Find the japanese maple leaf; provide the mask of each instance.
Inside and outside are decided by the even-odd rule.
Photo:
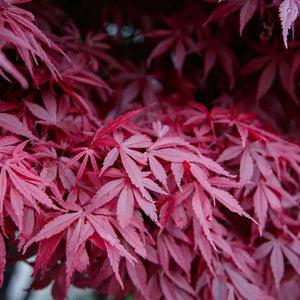
[[[222,37],[214,37],[210,40],[206,41],[201,46],[200,52],[204,51],[204,69],[203,80],[206,81],[209,74],[218,61],[222,67],[229,79],[229,88],[232,89],[235,83],[235,70],[238,66],[238,61],[235,54],[232,51],[225,43],[222,43]]]
[[[44,246],[38,250],[45,254],[46,249],[44,247],[50,247],[47,253],[49,256],[53,254],[57,245],[64,235],[63,233],[67,233],[66,242],[66,283],[65,290],[67,291],[71,282],[71,277],[75,270],[82,272],[86,269],[89,263],[89,259],[87,251],[85,247],[86,242],[90,240],[97,246],[101,246],[107,253],[110,263],[121,286],[124,287],[118,271],[120,256],[125,256],[132,264],[135,260],[122,245],[112,224],[113,214],[104,208],[99,208],[95,210],[91,206],[87,205],[83,208],[75,202],[67,201],[65,202],[61,201],[64,211],[60,213],[55,217],[44,225],[42,229],[27,242],[23,251],[25,252],[30,245],[35,242],[38,242]],[[144,246],[132,226],[128,228],[135,237],[134,242],[129,235],[124,235],[129,244],[134,244],[137,249],[140,249],[140,253],[145,253]],[[46,267],[45,262],[39,259],[39,264],[35,266],[36,270],[40,269],[42,270]]]
[[[156,137],[161,138],[167,134],[170,128],[171,127],[165,124],[162,124],[161,121],[158,120],[158,121],[152,123],[153,133]]]
[[[204,24],[205,25],[209,23],[223,18],[231,14],[240,9],[240,35],[242,35],[243,30],[245,26],[250,20],[253,16],[256,10],[258,3],[256,0],[255,1],[251,0],[243,0],[239,1],[235,0],[229,0],[227,1],[222,1],[214,10]]]
[[[166,187],[167,174],[164,168],[162,163],[165,162],[171,163],[171,169],[178,187],[180,188],[180,182],[183,176],[184,168],[188,166],[188,162],[195,162],[199,163],[208,169],[212,171],[226,176],[230,176],[228,172],[223,169],[222,167],[212,160],[202,155],[198,149],[190,144],[180,137],[165,136],[163,137],[159,137],[151,146],[147,151],[150,169],[152,170],[154,176]]]
[[[212,186],[208,179],[207,175],[206,174],[202,169],[201,167],[194,163],[190,163],[189,171],[199,183],[202,188],[211,196],[213,200],[217,199],[217,200],[230,210],[242,216],[242,215],[254,221],[243,209],[238,202],[230,193],[226,191]],[[216,182],[213,183],[216,184]]]
[[[50,57],[47,54],[44,49],[45,47],[50,48],[62,54],[62,50],[57,46],[42,33],[35,24],[35,18],[31,13],[14,5],[19,2],[14,1],[2,1],[1,3],[2,13],[0,18],[1,30],[4,29],[8,30],[12,36],[14,36],[23,41],[23,45],[19,43],[13,43],[20,56],[24,62],[32,78],[35,79],[35,75],[33,71],[33,63],[38,64],[38,59],[45,63],[46,66],[55,80],[57,80],[60,76],[58,71]],[[19,76],[11,69],[13,75]],[[19,77],[23,85],[26,83]],[[6,68],[10,66],[6,64]]]
[[[42,91],[42,97],[45,108],[37,104],[25,101],[25,103],[28,108],[33,115],[40,120],[35,123],[56,127],[62,130],[69,135],[70,133],[70,128],[66,128],[66,125],[64,124],[65,118],[68,113],[70,108],[69,103],[67,100],[57,102],[53,94],[48,91]]]
[[[195,291],[185,277],[181,273],[180,269],[177,266],[176,270],[172,270],[167,274],[160,270],[152,274],[149,280],[147,289],[148,293],[151,297],[151,299],[157,299],[161,298],[170,299],[183,299],[190,300],[195,299],[196,295]]]
[[[212,246],[216,250],[215,245],[210,232],[211,228],[212,209],[210,201],[202,189],[202,188],[197,185],[195,185],[194,196],[193,194],[192,202],[192,206],[195,214],[199,222],[200,223],[204,233]]]
[[[192,107],[182,111],[184,114],[188,114],[189,117],[187,119],[184,123],[184,126],[192,125],[194,127],[195,125],[204,124],[208,126],[210,126],[210,128],[211,129],[215,137],[215,133],[214,126],[218,123],[229,124],[230,115],[227,110],[220,107],[213,107],[211,111],[208,110],[203,104],[195,102],[189,102],[189,105]]]
[[[112,200],[116,197],[118,197],[117,208],[117,217],[120,225],[125,228],[130,222],[131,217],[132,219],[134,208],[134,201],[135,203],[134,195],[130,181],[126,180],[126,178],[121,178],[114,180],[110,181],[101,187],[97,192],[93,200],[97,202],[97,206],[105,204]]]
[[[0,52],[0,75],[7,80],[10,81],[3,71],[4,71],[9,74],[17,80],[24,89],[27,89],[28,87],[28,83],[26,79],[20,72],[13,63],[10,62],[7,58],[4,53]]]
[[[61,198],[60,194],[65,190],[70,191],[75,187],[76,179],[75,175],[71,168],[65,168],[69,161],[70,163],[70,158],[65,156],[58,156],[59,146],[57,149],[56,145],[50,145],[46,142],[45,144],[35,145],[35,155],[41,158],[41,163],[42,165],[40,173],[40,177],[44,180],[45,184],[50,187],[54,194],[59,195],[57,198]]]
[[[75,167],[77,170],[76,180],[75,184],[77,185],[82,177],[85,171],[87,166],[88,160],[90,160],[93,170],[97,175],[98,171],[99,171],[97,161],[98,155],[95,149],[87,147],[79,147],[72,150],[75,152],[80,152],[77,154],[71,159],[68,162],[65,166],[64,171],[72,166],[74,166],[82,157],[83,159],[78,169]]]
[[[281,197],[279,197],[277,191],[273,189],[271,183],[269,186],[268,184],[268,180],[266,183],[264,180],[260,180],[258,184],[253,198],[254,202],[254,209],[260,223],[261,228],[264,228],[265,224],[266,224],[268,208],[269,207],[275,211],[276,213],[280,213],[282,209]],[[277,190],[283,189],[280,187]]]
[[[171,212],[172,218],[179,228],[182,228],[181,223],[183,222],[184,216],[183,212],[178,211],[175,209],[184,203],[191,203],[184,206],[187,207],[192,206],[194,217],[195,215],[195,221],[198,221],[197,226],[202,229],[207,240],[216,251],[215,244],[211,234],[213,210],[212,209],[212,200],[218,200],[230,210],[252,219],[247,213],[245,213],[237,201],[226,191],[212,187],[208,178],[203,174],[205,173],[192,164],[191,167],[191,173],[196,177],[198,182],[193,182],[185,184],[181,187],[181,190],[177,191],[174,197],[175,207]],[[226,183],[221,181],[220,179],[218,184],[218,177],[212,183],[217,185],[226,186]],[[233,185],[229,181],[228,186]],[[201,248],[205,247],[201,243]],[[195,244],[199,244],[197,240]],[[200,173],[202,174],[200,179]]]
[[[147,147],[151,141],[147,136],[143,135],[132,137],[126,142],[119,144],[119,143],[123,138],[121,133],[117,133],[113,134],[117,137],[118,142],[109,135],[120,127],[124,126],[132,118],[137,114],[148,107],[134,111],[129,112],[114,120],[112,120],[108,126],[99,128],[95,133],[89,147],[80,147],[74,150],[81,152],[72,158],[65,167],[65,170],[76,163],[79,159],[84,158],[78,170],[78,174],[75,181],[78,183],[83,174],[88,162],[89,157],[90,158],[94,173],[98,173],[98,165],[97,160],[99,157],[95,147],[104,146],[116,146],[108,152],[103,162],[103,166],[101,170],[100,177],[106,169],[114,164],[120,154],[122,163],[124,163],[125,170],[130,174],[132,179],[135,184],[139,184],[139,180],[136,176],[140,171],[132,158],[145,165],[145,159],[143,154],[130,148],[136,148]]]
[[[244,148],[240,145],[241,141],[239,139],[228,136],[234,144],[223,151],[217,161],[220,162],[238,158],[237,163],[238,161],[240,172],[240,180],[246,184],[246,192],[247,193],[254,190],[253,202],[255,214],[258,218],[260,225],[260,233],[266,223],[268,211],[271,209],[278,214],[280,214],[282,210],[283,201],[287,201],[293,205],[297,205],[287,190],[283,187],[282,182],[279,178],[281,173],[278,158],[284,156],[283,152],[276,147],[277,143],[269,140],[269,142],[259,141],[249,143],[248,139],[246,139],[246,143]],[[293,161],[298,161],[299,159],[296,151],[291,149],[289,151],[293,157]],[[255,185],[247,184],[251,181],[255,181]]]
[[[178,137],[165,136],[157,139],[148,149],[147,152],[148,160],[150,168],[154,176],[167,188],[167,173],[166,169],[160,161],[164,161],[171,165],[171,169],[176,180],[178,186],[180,186],[180,182],[183,175],[183,167],[182,163],[185,161],[198,161],[199,158],[193,151],[182,148],[191,146],[182,139]]]
[[[70,19],[67,24],[63,29],[63,34],[59,36],[54,36],[53,38],[64,50],[68,52],[70,51],[79,53],[86,63],[90,65],[93,72],[98,72],[100,68],[108,72],[111,67],[113,67],[121,70],[124,69],[117,60],[107,53],[107,52],[111,47],[107,40],[109,36],[107,33],[89,31],[84,38],[78,28]]]
[[[259,71],[261,74],[259,79],[257,88],[256,97],[257,101],[265,95],[271,88],[277,76],[279,77],[283,89],[287,91],[297,105],[299,101],[295,93],[295,89],[290,81],[291,67],[288,60],[290,53],[288,52],[277,52],[272,49],[260,49],[263,51],[269,53],[256,57],[251,60],[245,65],[241,71],[241,74],[246,75],[254,73]]]
[[[143,108],[130,111],[129,111],[113,120],[108,120],[107,125],[106,127],[103,126],[98,129],[95,133],[92,139],[91,143],[91,147],[95,147],[100,146],[98,147],[109,146],[116,146],[118,145],[116,141],[112,138],[111,137],[107,137],[107,135],[112,133],[118,129],[123,128],[127,125],[128,125],[129,121],[143,111],[149,108],[154,105],[150,105],[148,106]]]
[[[212,210],[211,201],[204,192],[202,187],[197,183],[189,183],[182,186],[182,190],[177,192],[174,197],[175,207],[181,206],[183,202],[191,202],[190,204],[192,207],[195,218],[199,223],[208,241],[216,251],[216,248],[213,240],[211,234],[211,230]],[[174,209],[171,214],[176,225],[177,223],[180,229],[183,217],[182,212],[177,216],[178,210]],[[188,207],[187,205],[184,207]]]
[[[225,262],[224,267],[225,271],[233,286],[234,286],[234,290],[233,293],[228,292],[228,295],[232,294],[233,298],[235,293],[237,297],[243,297],[248,300],[256,299],[257,300],[271,300],[274,298],[270,296],[257,284],[255,284],[250,281],[247,280],[239,271],[230,264]]]
[[[169,232],[165,231],[157,235],[157,240],[156,245],[158,258],[163,270],[166,274],[170,274],[170,270],[171,268],[170,264],[170,260],[172,257],[178,265],[185,272],[188,282],[190,279],[190,270],[192,259],[192,253],[185,243],[184,241],[176,239]]]
[[[20,141],[17,137],[11,136],[5,136],[0,138],[0,159],[2,160],[3,157],[5,157],[5,155],[12,155],[14,150],[15,150],[16,146],[15,144],[19,143]]]
[[[253,143],[246,142],[244,148],[241,144],[245,140],[240,141],[232,138],[232,141],[236,141],[239,145],[233,145],[224,150],[218,159],[218,163],[219,162],[230,160],[241,155],[240,164],[240,181],[244,183],[250,182],[254,173],[256,167],[259,170],[261,175],[263,175],[266,179],[270,177],[273,172],[269,161],[265,158],[267,155],[264,144],[257,141]]]
[[[119,179],[112,180],[103,185],[97,192],[93,198],[94,206],[97,207],[104,205],[117,197],[117,203],[116,210],[119,223],[125,229],[130,222],[133,215],[134,207],[135,202],[154,222],[158,222],[155,203],[148,190],[161,194],[168,194],[160,188],[154,181],[146,176],[150,173],[144,172],[140,172],[140,182],[142,189],[134,185],[128,175],[116,170],[110,170],[111,174]]]
[[[259,284],[261,279],[257,273],[259,270],[258,266],[255,260],[248,252],[248,250],[244,244],[240,243],[240,241],[233,241],[230,237],[226,239],[221,236],[218,232],[213,232],[212,235],[216,245],[222,252],[222,256],[227,260],[231,259],[233,263],[239,270],[241,275],[247,279],[254,283]]]
[[[111,90],[105,81],[99,76],[86,68],[84,59],[78,54],[73,52],[68,52],[68,57],[62,57],[59,65],[58,66],[61,76],[60,80],[55,81],[50,76],[46,81],[49,80],[51,85],[56,84],[67,94],[79,104],[88,113],[92,114],[92,109],[91,105],[88,101],[89,97],[83,97],[87,95],[86,90],[87,87],[91,87],[104,89],[110,92]]]
[[[183,66],[187,55],[190,54],[191,50],[194,46],[195,42],[192,37],[193,31],[192,26],[187,26],[189,25],[187,20],[175,15],[164,19],[170,29],[156,30],[147,33],[146,36],[151,38],[158,39],[164,39],[158,43],[152,51],[147,60],[147,65],[150,66],[153,59],[158,57],[170,51],[171,53],[171,59],[174,67],[178,72],[181,76]]]
[[[18,117],[12,114],[4,113],[0,113],[0,128],[3,128],[17,135],[20,135],[28,138],[32,140],[37,140],[37,136],[36,138],[30,130],[29,130],[27,126],[20,121]]]
[[[119,96],[120,106],[121,112],[126,111],[135,100],[141,98],[144,105],[147,105],[158,102],[158,96],[163,89],[162,85],[155,74],[148,72],[143,64],[141,64],[138,67],[132,64],[128,63],[125,65],[126,69],[116,75],[112,77],[112,81],[119,91]]]
[[[288,34],[289,30],[292,29],[295,21],[298,17],[300,13],[300,4],[298,0],[285,0],[283,1],[282,1],[279,7],[279,16],[281,21],[282,29],[282,34],[284,42],[285,47],[288,48],[287,42]]]
[[[226,1],[222,1],[214,10],[204,24],[206,25],[207,24],[228,16],[229,15],[240,9],[240,35],[242,35],[245,26],[250,20],[253,16],[256,10],[258,4],[257,1],[247,0],[238,1],[236,0],[230,0]]]
[[[110,90],[110,89],[106,82],[103,80],[98,76],[92,72],[88,70],[85,70],[82,65],[84,63],[81,58],[81,57],[72,52],[70,53],[69,54],[69,59],[64,59],[62,62],[60,66],[60,70],[63,80],[64,81],[72,83],[72,82],[81,83],[93,86],[96,86]]]
[[[259,260],[269,255],[270,253],[270,264],[274,279],[277,290],[281,289],[280,288],[280,283],[284,275],[285,269],[284,257],[286,257],[289,262],[296,272],[300,275],[300,262],[299,258],[300,252],[300,245],[298,239],[290,242],[287,237],[283,236],[276,237],[268,232],[264,232],[264,237],[268,240],[262,244],[256,249],[254,254],[254,258]]]
[[[85,50],[88,54],[91,62],[95,64],[95,70],[99,70],[98,63],[96,62],[96,58],[98,62],[100,60],[100,67],[103,67],[104,64],[101,62],[105,62],[106,65],[108,65],[108,68],[104,66],[104,67],[108,72],[111,67],[112,67],[116,68],[120,70],[124,70],[124,67],[113,57],[106,52],[108,49],[109,51],[111,47],[110,44],[106,42],[107,37],[108,39],[108,34],[102,33],[95,33],[91,31],[89,31],[86,36],[85,39]]]
[[[141,193],[147,198],[150,199],[144,188],[142,181],[142,174],[139,167],[136,162],[142,165],[146,165],[146,158],[144,154],[139,151],[134,149],[148,148],[152,143],[151,139],[145,135],[134,135],[130,137],[124,141],[124,135],[120,132],[114,132],[114,138],[118,145],[119,146],[115,147],[108,152],[104,160],[102,169],[101,170],[101,174],[109,167],[113,165],[116,161],[119,155],[124,168],[130,179],[133,185],[140,189]]]
[[[260,224],[260,233],[265,226],[267,218],[267,213],[271,207],[278,215],[282,209],[282,197],[290,202],[295,204],[291,196],[282,186],[280,182],[277,178],[276,169],[274,168],[273,161],[276,157],[275,153],[271,153],[265,144],[257,141],[253,143],[247,143],[243,150],[242,146],[234,145],[227,148],[219,157],[218,162],[230,160],[236,157],[241,157],[238,160],[240,171],[240,181],[246,183],[246,194],[255,189],[253,200],[254,210]],[[248,184],[252,179],[256,184],[253,186]],[[239,140],[230,138],[231,140],[240,143]]]
[[[127,261],[126,262],[126,268],[129,276],[131,280],[137,289],[143,296],[146,299],[150,299],[149,295],[148,297],[147,286],[147,274],[146,269],[144,265],[138,258],[139,257],[135,257],[135,258],[137,262],[134,263],[134,265]]]
[[[49,208],[56,208],[51,198],[43,191],[42,187],[45,183],[32,169],[28,163],[34,158],[29,154],[22,150],[27,142],[23,142],[15,147],[12,157],[2,157],[0,164],[1,168],[0,175],[1,186],[0,199],[0,211],[1,223],[3,223],[4,210],[5,208],[4,202],[6,194],[9,190],[10,194],[9,200],[14,211],[13,215],[17,225],[21,232],[23,228],[24,206],[26,205],[35,209],[38,214],[40,209],[36,202],[44,205]]]

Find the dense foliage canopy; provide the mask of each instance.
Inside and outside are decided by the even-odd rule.
[[[299,0],[229,0],[151,1],[54,1],[0,0],[0,284],[4,281],[6,265],[20,260],[28,262],[34,269],[31,289],[41,289],[53,282],[52,294],[55,299],[64,299],[71,284],[82,288],[89,287],[118,299],[131,293],[137,299],[262,299],[300,299],[300,259],[299,227],[300,177],[299,117],[300,51]]]

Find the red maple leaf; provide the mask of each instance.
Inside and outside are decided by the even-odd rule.
[[[48,262],[40,258],[46,251],[49,256],[53,255],[56,247],[62,238],[66,239],[66,279],[65,292],[67,291],[71,282],[71,277],[75,270],[82,272],[86,269],[89,262],[88,254],[85,245],[89,239],[97,246],[101,246],[107,253],[110,263],[121,286],[123,285],[118,269],[120,256],[125,256],[132,264],[136,259],[127,251],[121,243],[113,226],[114,215],[108,210],[104,208],[99,208],[95,209],[90,205],[81,206],[72,201],[60,202],[63,207],[64,212],[48,221],[39,232],[30,239],[26,244],[23,251],[25,252],[32,243],[39,242],[40,246],[37,263],[35,266],[35,273],[40,269],[44,273]],[[144,246],[136,233],[134,241],[130,235],[123,235],[123,237],[128,239],[129,244],[133,244],[140,253],[145,255]],[[130,224],[129,229],[135,235],[135,229]],[[68,235],[65,237],[65,233]]]
[[[300,247],[299,240],[289,241],[283,236],[276,237],[268,232],[264,232],[264,236],[268,241],[260,245],[256,250],[254,254],[254,259],[262,259],[270,254],[270,264],[273,275],[275,281],[276,287],[279,291],[280,285],[280,281],[282,280],[285,270],[284,256],[286,257],[296,272],[300,275],[299,271],[300,265],[299,254],[300,256]]]
[[[147,60],[147,65],[150,66],[153,59],[162,55],[170,51],[171,53],[171,59],[174,67],[181,76],[182,70],[186,56],[190,54],[191,50],[194,46],[195,42],[192,36],[194,30],[192,26],[189,26],[187,19],[183,18],[180,16],[175,15],[164,19],[167,25],[170,29],[159,30],[155,30],[151,32],[146,33],[146,36],[151,38],[158,39],[164,39],[158,43],[152,51]]]
[[[0,28],[2,32],[2,37],[6,32],[6,37],[4,37],[4,42],[1,42],[1,49],[5,44],[5,40],[15,48],[24,62],[32,78],[35,80],[35,75],[33,69],[33,63],[38,64],[38,59],[45,63],[50,72],[52,77],[56,80],[60,78],[60,75],[54,63],[44,49],[46,48],[50,48],[62,54],[62,50],[54,43],[46,37],[44,33],[35,25],[35,18],[31,13],[14,5],[25,1],[10,1],[6,0],[1,2]],[[28,84],[22,75],[6,60],[3,54],[1,56],[1,66],[15,77],[25,88]]]

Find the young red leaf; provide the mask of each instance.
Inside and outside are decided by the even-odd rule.
[[[96,146],[101,145],[101,141],[102,137],[109,133],[110,133],[123,126],[127,124],[129,121],[131,119],[141,112],[153,106],[153,104],[146,107],[136,110],[128,112],[114,120],[110,121],[110,123],[106,126],[108,127],[98,129],[93,138],[91,145]]]

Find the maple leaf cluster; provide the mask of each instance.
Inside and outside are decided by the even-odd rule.
[[[64,300],[71,284],[81,288],[90,288],[118,299],[130,294],[139,299],[298,299],[300,292],[300,258],[299,224],[300,178],[299,115],[299,57],[300,53],[298,16],[300,9],[299,0],[269,1],[179,1],[175,3],[154,1],[152,8],[134,1],[106,1],[89,8],[79,1],[70,8],[68,1],[57,6],[49,1],[0,0],[0,285],[4,282],[6,265],[21,260],[33,266],[33,279],[30,289],[41,289],[52,283],[52,297]],[[90,20],[80,18],[84,9],[92,14]]]

